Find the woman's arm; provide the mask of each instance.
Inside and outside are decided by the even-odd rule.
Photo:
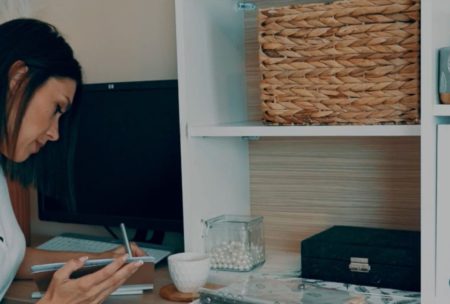
[[[42,264],[60,262],[66,262],[72,259],[77,259],[86,256],[90,259],[109,258],[116,258],[126,253],[126,251],[123,246],[118,246],[117,248],[107,251],[100,253],[74,252],[52,251],[38,249],[29,247],[26,249],[25,256],[17,273],[16,276],[17,279],[31,279],[31,266],[38,264]],[[133,256],[144,256],[146,255],[144,251],[138,247],[135,243],[131,243],[131,247]]]

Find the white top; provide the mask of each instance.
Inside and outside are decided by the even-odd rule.
[[[8,188],[5,177],[2,170],[0,168],[0,236],[3,240],[0,239],[0,301],[1,301],[15,276],[18,269],[24,257],[26,245],[24,236],[18,224],[12,208]]]

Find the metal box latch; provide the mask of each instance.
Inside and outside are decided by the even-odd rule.
[[[367,258],[351,257],[350,259],[349,270],[353,272],[366,272],[364,273],[370,272],[371,268],[369,264],[369,259]]]

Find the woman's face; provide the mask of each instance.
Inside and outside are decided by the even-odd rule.
[[[3,149],[6,157],[16,162],[23,162],[32,154],[36,153],[49,141],[55,141],[59,139],[59,120],[62,114],[68,110],[72,103],[76,89],[76,82],[69,78],[55,78],[53,77],[48,79],[44,85],[37,89],[30,101],[23,118],[19,132],[14,156],[8,155],[8,149]],[[15,120],[14,107],[8,121],[8,127],[11,131]],[[15,105],[19,104],[16,101]]]

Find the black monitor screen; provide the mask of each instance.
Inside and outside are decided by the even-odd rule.
[[[182,205],[180,143],[178,105],[178,92],[176,79],[165,81],[155,81],[97,84],[85,85],[79,105],[76,146],[73,159],[73,200],[59,199],[47,193],[39,193],[39,217],[44,220],[101,225],[116,225],[124,221],[129,227],[152,229],[167,231],[182,231]]]

